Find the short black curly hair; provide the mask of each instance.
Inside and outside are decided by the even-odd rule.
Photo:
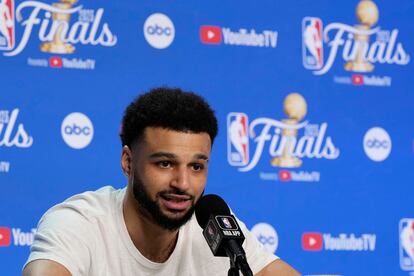
[[[159,127],[172,130],[185,132],[196,133],[205,132],[209,134],[212,144],[217,134],[218,129],[217,122],[214,112],[206,101],[202,97],[190,92],[184,91],[178,88],[159,87],[161,88],[155,88],[135,99],[126,109],[123,116],[120,134],[122,145],[132,148],[136,142],[142,138],[146,127]]]

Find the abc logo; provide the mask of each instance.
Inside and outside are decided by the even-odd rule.
[[[61,128],[61,134],[66,144],[72,148],[76,149],[80,149],[84,148],[89,145],[92,140],[94,132],[93,126],[91,121],[84,113],[75,112],[66,116],[62,123]]]
[[[277,250],[278,244],[278,236],[276,231],[270,224],[264,223],[258,223],[252,227],[251,231],[256,237],[259,241],[269,252],[273,253]]]
[[[373,127],[367,131],[364,137],[363,142],[364,151],[371,160],[378,162],[385,160],[389,155],[391,151],[392,145],[391,139],[388,133],[383,129],[379,127]]]
[[[175,35],[175,29],[173,24],[171,20],[166,15],[159,13],[155,13],[147,18],[144,24],[144,30],[143,28],[145,38],[149,44],[153,47],[158,49],[162,49],[166,48],[173,42]]]

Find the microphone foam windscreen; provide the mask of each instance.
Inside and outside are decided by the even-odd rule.
[[[199,225],[204,229],[209,219],[211,214],[216,215],[230,215],[230,210],[228,206],[224,200],[220,196],[213,194],[208,195],[204,196],[200,199],[196,205],[195,210],[196,218]]]

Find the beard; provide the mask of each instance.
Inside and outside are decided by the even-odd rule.
[[[138,204],[138,211],[144,216],[148,218],[154,222],[161,227],[170,231],[174,231],[178,229],[190,220],[194,212],[195,208],[195,201],[194,196],[187,193],[176,188],[172,188],[168,190],[162,191],[157,193],[155,201],[151,198],[143,182],[139,176],[135,174],[132,179],[133,193],[136,200]],[[169,194],[186,195],[190,197],[191,202],[192,201],[190,209],[183,215],[179,217],[172,218],[163,213],[160,206],[157,202],[156,199]]]

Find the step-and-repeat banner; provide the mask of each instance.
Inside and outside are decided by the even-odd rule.
[[[163,85],[192,90],[201,94],[211,103],[219,119],[219,134],[214,146],[206,193],[219,193],[266,247],[306,274],[371,275],[414,275],[414,70],[411,58],[414,53],[413,0],[287,1],[178,1],[0,0],[0,275],[18,275],[28,255],[39,218],[47,209],[74,194],[108,185],[123,188],[127,182],[120,169],[119,127],[124,107],[138,95],[151,88]]]

